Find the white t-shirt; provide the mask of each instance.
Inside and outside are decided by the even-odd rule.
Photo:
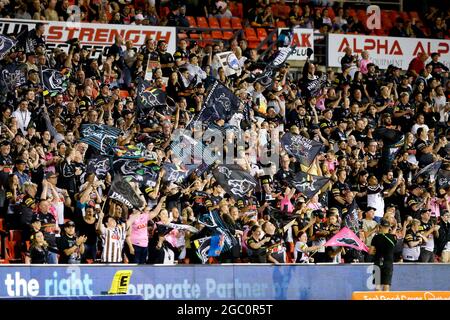
[[[375,217],[380,217],[381,219],[384,215],[384,207],[383,186],[379,185],[375,187],[368,187],[367,194],[367,205],[376,209],[375,213]]]

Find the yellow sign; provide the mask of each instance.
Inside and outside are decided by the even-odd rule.
[[[450,291],[370,291],[366,292],[353,292],[352,296],[352,300],[450,300]]]
[[[108,294],[126,294],[128,291],[128,287],[130,282],[132,271],[133,270],[121,270],[116,272],[114,276],[112,281],[110,291],[109,289]]]

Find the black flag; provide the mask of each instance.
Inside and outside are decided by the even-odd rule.
[[[68,86],[68,79],[66,75],[57,70],[53,69],[47,69],[42,71],[42,78],[44,90],[43,94],[45,95],[49,94],[52,96],[61,93],[65,92]]]
[[[423,168],[414,176],[413,180],[416,180],[418,177],[423,176],[428,176],[432,178],[432,180],[434,180],[436,176],[442,165],[442,161],[437,161],[428,165]]]
[[[3,93],[14,91],[18,87],[26,83],[27,79],[26,65],[24,64],[10,63],[5,66],[1,71],[0,80],[0,84],[2,88]]]
[[[163,178],[164,183],[165,182],[173,182],[178,184],[182,184],[198,166],[199,165],[194,165],[178,166],[172,163],[164,163],[163,166],[166,172]]]
[[[167,96],[165,92],[158,88],[153,87],[153,86],[149,81],[145,80],[140,77],[137,82],[136,112],[139,120],[145,118],[149,111],[154,109],[159,112],[165,107],[167,106]]]
[[[254,177],[237,165],[219,165],[213,170],[213,174],[216,180],[224,189],[224,190],[236,200],[246,197],[248,193],[256,188],[258,184],[257,180]]]
[[[17,43],[17,41],[10,38],[6,36],[0,34],[0,60],[2,60],[11,48],[13,48]]]
[[[446,189],[449,187],[450,183],[450,170],[445,170],[441,168],[438,173],[436,177],[436,184],[437,190],[442,189]]]
[[[307,97],[314,97],[319,96],[322,89],[326,86],[328,78],[327,74],[325,73],[320,77],[307,83],[305,89],[306,93],[305,91]]]
[[[139,197],[132,188],[130,184],[120,175],[116,174],[110,188],[108,195],[109,197],[122,203],[126,205],[130,209],[134,208],[138,208],[142,207],[143,203]]]
[[[287,132],[281,139],[281,143],[283,147],[287,152],[289,154],[293,156],[302,164],[309,167],[321,149],[323,145],[317,141],[311,140],[303,136],[294,134]]]
[[[113,161],[113,167],[114,173],[119,175],[127,179],[137,183],[142,187],[154,187],[157,181],[160,168],[159,166],[147,166],[143,163],[135,159],[118,159]]]
[[[81,135],[84,137],[79,140],[82,142],[84,142],[99,150],[103,154],[107,154],[110,148],[117,143],[117,139],[121,132],[121,130],[117,128],[105,125],[87,124],[83,124],[81,128]]]
[[[201,110],[192,120],[187,127],[189,128],[197,121],[209,123],[219,119],[223,119],[227,121],[238,111],[240,103],[239,98],[225,86],[217,80],[211,77],[208,77],[205,84],[208,93],[207,94]]]
[[[110,162],[109,158],[101,155],[94,157],[89,160],[87,166],[87,172],[91,172],[95,173],[96,177],[99,179],[104,179],[109,171],[110,171]]]
[[[296,188],[296,190],[304,195],[309,199],[310,199],[326,185],[330,179],[326,177],[311,175],[303,172],[299,172],[293,177],[295,178],[289,183]]]

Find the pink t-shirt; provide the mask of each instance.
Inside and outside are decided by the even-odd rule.
[[[360,61],[360,72],[363,74],[367,74],[368,72],[368,70],[367,65],[372,62],[370,60],[362,59]]]
[[[133,245],[136,245],[142,247],[147,247],[148,245],[148,232],[147,228],[148,218],[148,213],[141,213],[133,222],[131,226],[131,241]]]
[[[287,197],[284,197],[281,201],[281,209],[283,210],[285,205],[287,205],[287,212],[291,214],[294,209],[294,207],[291,202]]]

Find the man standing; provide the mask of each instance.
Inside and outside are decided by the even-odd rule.
[[[428,241],[422,243],[420,253],[419,262],[434,262],[434,237],[439,238],[439,231],[440,225],[434,225],[430,220],[431,214],[430,209],[422,209],[420,215],[421,215],[419,231],[422,235],[428,239]]]
[[[67,221],[64,225],[64,233],[59,239],[57,243],[60,252],[59,263],[64,264],[81,264],[81,257],[85,250],[84,244],[88,238],[84,235],[80,236],[81,237],[76,237],[75,228],[75,223],[72,221]]]
[[[27,128],[29,123],[31,119],[31,113],[28,109],[28,102],[26,99],[22,99],[19,104],[19,108],[14,112],[13,111],[12,117],[16,118],[18,126],[18,127],[25,136],[27,133]]]
[[[389,221],[385,219],[381,219],[380,223],[379,232],[372,240],[371,245],[369,252],[370,255],[374,255],[374,265],[378,267],[380,274],[380,279],[378,283],[376,283],[376,291],[389,291],[391,285],[393,272],[394,250],[397,240],[395,234],[389,233],[390,227]]]

